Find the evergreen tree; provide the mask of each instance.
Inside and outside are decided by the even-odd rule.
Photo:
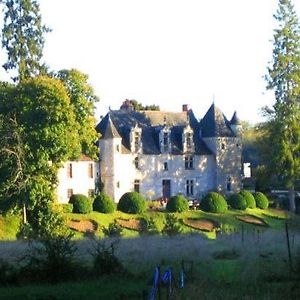
[[[45,40],[44,39],[44,33],[49,32],[49,28],[42,24],[42,20],[39,5],[36,0],[2,0],[0,2],[3,6],[4,18],[2,33],[2,48],[6,49],[7,57],[7,61],[3,66],[6,71],[14,70],[16,72],[12,78],[15,81],[21,81],[24,79],[43,73],[46,68],[41,63],[42,54]]]
[[[278,23],[278,27],[275,31],[274,35],[273,52],[273,57],[271,65],[268,69],[268,74],[266,77],[268,89],[274,90],[275,94],[275,103],[272,109],[265,109],[266,114],[269,118],[266,128],[267,132],[266,141],[268,146],[267,150],[269,157],[268,169],[280,177],[282,181],[289,190],[289,207],[291,211],[295,211],[295,202],[294,189],[296,180],[300,178],[300,28],[298,19],[293,6],[290,0],[279,0],[279,6],[275,18]]]

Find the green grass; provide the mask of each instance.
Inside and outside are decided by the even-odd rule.
[[[20,217],[16,216],[10,216],[4,217],[0,215],[0,240],[8,241],[15,240],[16,240],[16,235],[18,231],[21,220]]]

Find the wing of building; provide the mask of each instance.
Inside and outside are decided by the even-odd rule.
[[[100,174],[101,180],[104,185],[104,192],[108,194],[117,202],[124,193],[130,191],[138,191],[148,199],[168,198],[173,195],[180,193],[192,199],[200,198],[203,194],[213,190],[223,192],[238,191],[241,186],[241,141],[240,137],[241,125],[235,112],[230,122],[213,103],[200,122],[195,118],[193,111],[188,109],[187,105],[183,105],[183,110],[179,113],[156,111],[134,111],[129,101],[123,103],[120,110],[110,110],[95,128],[102,136],[99,141],[100,155]]]

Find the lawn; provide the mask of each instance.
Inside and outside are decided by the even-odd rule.
[[[183,234],[173,237],[167,237],[162,235],[146,236],[132,230],[124,230],[122,238],[118,240],[115,246],[115,253],[127,272],[126,274],[104,275],[97,279],[88,279],[83,272],[78,281],[49,285],[45,284],[0,288],[0,299],[142,299],[142,291],[150,292],[154,268],[159,265],[163,273],[170,265],[173,269],[175,278],[177,283],[182,260],[187,273],[185,289],[174,289],[172,299],[293,299],[297,299],[299,290],[296,284],[299,280],[300,272],[296,273],[291,272],[288,262],[288,256],[286,238],[284,227],[285,221],[289,222],[292,257],[295,267],[297,260],[297,256],[300,246],[299,217],[290,215],[281,210],[272,210],[248,209],[244,211],[232,210],[225,214],[217,214],[207,213],[197,210],[176,214],[179,219],[211,219],[221,224],[221,231],[203,232],[189,227],[182,224]],[[18,227],[19,219],[15,217],[2,217],[0,221],[1,229],[0,257],[6,261],[17,262],[28,250],[27,242],[17,241],[7,241],[15,239],[15,233]],[[67,219],[80,220],[93,220],[98,226],[96,236],[103,238],[102,226],[106,227],[117,218],[126,219],[146,217],[152,217],[160,230],[163,228],[166,212],[150,211],[142,215],[131,215],[118,212],[111,214],[104,214],[93,212],[87,215],[71,214],[66,214]],[[91,265],[92,258],[90,254],[92,242],[81,233],[76,233],[76,259],[86,265]],[[247,215],[255,216],[261,218],[268,226],[254,225],[240,221],[236,217]],[[166,298],[167,289],[162,289],[162,299]],[[110,243],[110,239],[102,240]]]

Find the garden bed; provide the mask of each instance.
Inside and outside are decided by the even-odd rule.
[[[236,216],[236,219],[243,222],[255,225],[263,226],[265,227],[269,225],[262,219],[256,216],[250,215],[238,215],[240,216]]]
[[[92,220],[76,220],[72,219],[67,222],[67,226],[72,229],[76,231],[85,233],[86,232],[94,232],[97,230],[98,226],[96,222]]]
[[[122,227],[126,229],[134,230],[137,231],[141,231],[143,228],[144,221],[139,219],[133,219],[125,220],[127,219],[122,219],[118,218],[120,219],[116,219],[116,223]]]
[[[221,225],[217,222],[213,220],[209,219],[198,219],[188,218],[183,220],[183,224],[192,228],[195,229],[208,232],[211,232],[217,228],[221,227],[219,226]]]

